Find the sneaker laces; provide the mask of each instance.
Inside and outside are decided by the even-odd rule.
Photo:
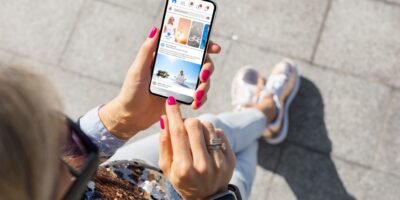
[[[231,93],[232,99],[232,104],[235,108],[235,110],[240,110],[242,109],[244,105],[252,104],[253,103],[257,103],[257,86],[253,85],[252,85],[241,80],[240,83],[240,84],[235,85],[235,86],[232,90],[232,95]]]
[[[282,108],[280,97],[282,95],[284,88],[284,86],[288,79],[288,76],[285,74],[277,74],[269,77],[268,80],[266,87],[261,91],[259,101],[263,100],[267,94],[271,94],[273,99],[275,103],[276,108],[277,116],[273,122],[268,125],[268,127],[272,127],[277,126],[280,122],[279,117],[280,119],[280,111]]]
[[[279,97],[283,93],[284,85],[287,81],[288,78],[286,74],[276,74],[278,75],[274,75],[270,76],[266,86],[264,90],[262,90],[266,93],[267,92],[273,95],[273,96],[276,95]]]

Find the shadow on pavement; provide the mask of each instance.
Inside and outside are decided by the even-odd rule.
[[[355,199],[352,195],[348,193],[340,178],[335,165],[331,158],[332,145],[328,135],[324,120],[324,103],[318,87],[309,80],[303,77],[302,80],[302,85],[299,92],[290,109],[290,121],[289,134],[286,142],[277,146],[273,146],[269,145],[263,141],[260,141],[260,146],[258,154],[258,164],[265,169],[275,173],[275,176],[280,176],[286,181],[296,198],[300,200],[321,199]],[[271,187],[270,194],[274,192],[274,187],[281,187],[278,181],[283,179],[274,178]],[[278,158],[266,158],[266,155],[271,155]],[[270,151],[274,152],[278,151],[280,153],[271,154]],[[276,160],[275,163],[270,161]]]

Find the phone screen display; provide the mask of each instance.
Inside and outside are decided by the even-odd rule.
[[[180,102],[188,104],[192,102],[194,93],[198,85],[200,72],[205,56],[210,32],[216,8],[214,3],[210,1],[194,0],[168,0],[162,26],[158,49],[157,49],[155,62],[152,75],[152,79],[150,87],[150,91],[154,94],[165,97],[173,96]]]

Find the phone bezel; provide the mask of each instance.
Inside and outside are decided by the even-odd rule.
[[[206,47],[205,47],[201,65],[200,70],[201,73],[201,71],[203,67],[207,53],[212,30],[216,12],[217,10],[217,5],[214,1],[210,0],[202,0],[213,4],[214,8],[211,21],[210,24],[209,31],[206,43]],[[154,70],[159,47],[161,40],[161,36],[159,36],[155,53],[155,58],[152,64],[151,77],[149,88],[148,87],[150,94],[158,96],[164,98],[168,98],[168,96],[165,96],[161,94],[156,93],[151,90],[153,77]],[[161,33],[162,27],[163,29],[165,19],[168,9],[169,0],[165,0],[165,6],[162,20],[160,28],[160,35]],[[186,102],[179,99],[176,99],[178,102],[186,105],[190,105],[194,102],[194,98],[192,96],[190,102]],[[198,81],[197,79],[196,89],[197,89],[200,83],[200,74],[199,72]],[[171,94],[173,92],[167,91]]]

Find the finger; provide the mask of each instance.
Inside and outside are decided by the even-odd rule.
[[[207,82],[205,83],[200,83],[199,87],[197,87],[196,92],[195,91],[193,99],[196,101],[202,101],[204,97],[208,94],[208,92],[210,89],[211,82]]]
[[[233,163],[233,166],[235,166],[236,161],[236,157],[232,148],[227,138],[222,129],[216,129],[216,131],[217,137],[222,138],[224,143],[225,143],[225,150],[223,150],[223,152],[225,156],[228,161]]]
[[[224,163],[225,159],[225,155],[223,154],[222,149],[208,149],[208,151],[214,161],[214,163],[217,168],[221,168]],[[203,128],[204,134],[207,144],[210,144],[212,139],[218,138],[214,127],[211,123],[207,122],[203,122]]]
[[[184,124],[182,117],[181,112],[174,97],[168,97],[166,104],[166,112],[168,119],[169,129],[172,147],[173,155],[173,160],[176,160],[180,162],[192,162],[189,141],[188,136],[185,129]]]
[[[160,138],[160,144],[159,161],[159,165],[161,169],[164,173],[168,174],[171,167],[173,156],[173,154],[171,142],[169,128],[168,120],[167,116],[163,115],[160,119],[160,125],[161,129]]]
[[[216,54],[220,53],[222,49],[220,45],[216,43],[214,43],[211,39],[208,46],[208,48],[207,53],[212,54]]]
[[[207,57],[206,62],[204,63],[200,73],[200,78],[201,82],[205,83],[205,82],[209,81],[211,75],[214,71],[214,65],[211,59]]]
[[[208,98],[206,94],[202,99],[201,101],[193,101],[192,106],[193,109],[196,110],[200,109],[206,102]]]
[[[206,144],[205,142],[203,130],[202,123],[197,119],[190,118],[190,119],[185,120],[184,124],[188,133],[190,146],[191,148],[193,159],[193,163],[195,167],[202,168],[206,167],[207,164],[210,158],[206,148]]]
[[[137,70],[145,75],[151,75],[148,73],[150,69],[151,71],[151,65],[153,64],[154,58],[154,54],[156,50],[159,36],[159,29],[156,27],[152,27],[147,38],[143,44],[142,45],[137,55],[133,66],[140,68],[138,69],[134,69]]]

